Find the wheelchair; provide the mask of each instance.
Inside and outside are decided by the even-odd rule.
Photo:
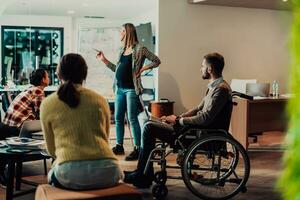
[[[160,170],[154,173],[154,180],[155,184],[152,188],[153,197],[157,199],[164,199],[168,193],[168,189],[166,185],[167,178],[183,179],[186,186],[192,193],[201,199],[210,200],[223,200],[231,198],[241,192],[247,192],[246,184],[248,180],[250,172],[250,161],[247,153],[243,146],[236,140],[232,136],[228,131],[228,128],[220,129],[204,129],[200,127],[186,126],[179,129],[175,129],[175,138],[174,143],[170,144],[162,142],[157,143],[155,148],[150,152],[144,172],[145,174],[151,162],[156,163],[160,166]],[[168,166],[166,158],[173,153],[177,153],[176,166]],[[173,168],[181,170],[181,177],[168,176],[167,172],[167,168]],[[233,102],[231,102],[231,108],[228,115],[231,116]],[[229,122],[226,122],[229,127],[230,117]],[[233,95],[238,96],[235,92]]]

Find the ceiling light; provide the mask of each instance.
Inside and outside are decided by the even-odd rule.
[[[283,2],[287,2],[289,0],[282,0]]]
[[[74,14],[76,12],[73,10],[68,10],[67,13],[70,14]]]
[[[84,18],[88,18],[99,19],[103,19],[105,17],[101,16],[84,16]]]

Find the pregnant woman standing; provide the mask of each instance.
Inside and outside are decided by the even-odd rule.
[[[138,120],[138,115],[141,111],[141,103],[139,97],[142,93],[141,74],[145,71],[159,66],[160,62],[159,58],[138,42],[137,34],[134,25],[130,23],[125,23],[122,27],[120,34],[122,45],[119,55],[118,61],[116,65],[112,63],[107,59],[102,51],[97,54],[97,58],[101,60],[105,65],[115,73],[114,84],[113,86],[115,94],[115,112],[116,134],[117,138],[116,145],[113,149],[113,152],[117,155],[122,155],[125,153],[123,148],[124,132],[124,125],[125,115],[127,111],[130,126],[134,139],[134,149],[124,160],[137,160],[138,158],[141,142],[141,129]],[[146,59],[151,61],[148,65],[143,65]]]

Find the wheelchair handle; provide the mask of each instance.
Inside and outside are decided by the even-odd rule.
[[[252,96],[242,93],[236,91],[232,91],[232,97],[238,97],[250,100],[253,100],[253,96]]]

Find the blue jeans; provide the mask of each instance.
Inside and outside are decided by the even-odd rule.
[[[55,164],[49,172],[48,175],[48,181],[51,185],[65,189],[82,190],[111,187],[118,184],[123,178],[123,173],[119,165],[117,160],[111,159],[100,159],[98,160],[91,160],[73,161],[65,162],[61,164]]]
[[[140,100],[134,89],[126,89],[118,87],[117,87],[116,91],[115,106],[115,118],[116,130],[117,144],[123,144],[124,136],[124,123],[126,111],[127,111],[127,116],[130,126],[130,128],[134,138],[134,144],[139,147],[141,142],[141,130],[138,119],[138,115],[140,111]]]

